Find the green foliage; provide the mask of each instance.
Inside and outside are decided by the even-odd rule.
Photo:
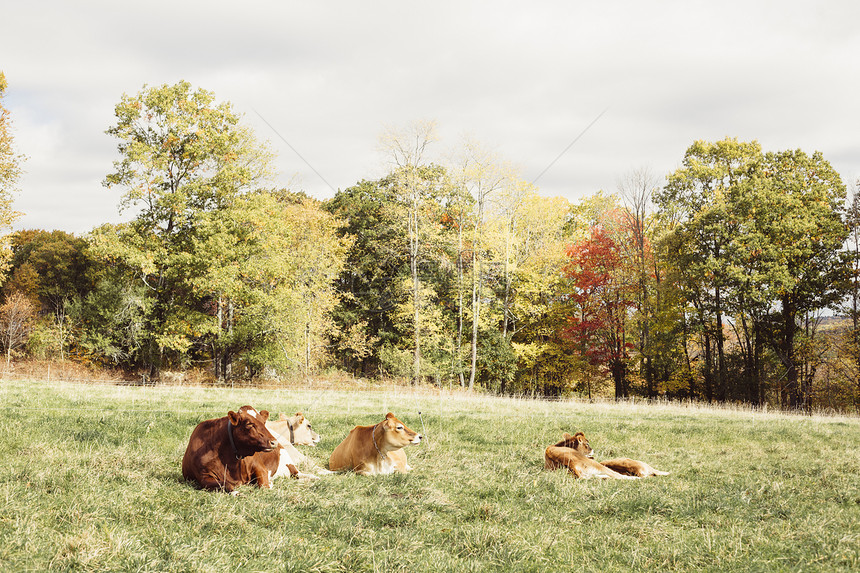
[[[286,269],[276,263],[265,271],[239,267],[247,259],[245,249],[266,250],[266,237],[254,236],[255,225],[266,226],[267,206],[241,197],[268,174],[269,153],[241,123],[229,104],[215,104],[214,95],[204,90],[193,91],[186,81],[172,86],[145,89],[136,96],[124,96],[116,108],[117,124],[107,131],[119,139],[120,159],[114,162],[115,172],[107,176],[104,185],[124,187],[123,206],[139,208],[138,216],[129,224],[98,229],[91,235],[92,252],[103,261],[117,263],[146,287],[147,296],[151,299],[142,336],[140,359],[154,378],[165,363],[180,364],[195,347],[224,330],[231,334],[234,305],[242,302],[239,277],[243,273],[263,291],[276,287]],[[232,351],[216,341],[213,345],[215,375],[219,378],[230,372]],[[217,323],[213,323],[206,302],[217,298]],[[250,208],[262,221],[244,215]],[[226,305],[228,315],[225,326],[222,304]]]
[[[39,303],[45,311],[54,313],[61,309],[65,300],[84,295],[91,287],[91,262],[86,252],[86,240],[63,231],[23,230],[12,234],[11,278],[2,288],[5,293],[15,290],[23,292]]]
[[[847,270],[839,251],[847,233],[841,218],[846,191],[838,175],[818,152],[810,156],[801,151],[771,152],[764,154],[758,144],[727,139],[716,143],[696,142],[686,153],[683,167],[670,176],[665,188],[656,198],[665,218],[679,221],[664,236],[663,248],[674,274],[671,278],[692,308],[686,309],[691,330],[699,335],[698,345],[704,352],[704,394],[707,399],[741,398],[754,402],[764,402],[766,351],[775,353],[784,367],[785,384],[775,387],[777,401],[789,408],[809,407],[809,393],[800,385],[795,339],[799,332],[798,316],[831,306],[844,295],[840,289]],[[730,326],[735,331],[743,361],[740,376],[729,376],[730,361],[726,347],[726,329]],[[735,388],[731,380],[739,380],[744,386]]]
[[[517,375],[518,357],[509,340],[498,330],[493,328],[481,332],[477,379],[483,387],[495,392],[506,393],[512,390],[511,385]]]
[[[338,192],[324,207],[343,223],[337,232],[340,237],[353,239],[347,254],[343,272],[336,282],[341,301],[333,311],[333,319],[337,327],[336,342],[340,351],[341,364],[347,369],[366,374],[376,372],[380,364],[379,348],[398,341],[399,337],[395,330],[394,312],[398,305],[407,301],[402,279],[407,276],[406,235],[404,227],[398,223],[403,207],[386,179],[377,182],[363,181],[357,185]]]
[[[22,172],[22,167],[25,157],[16,151],[12,129],[12,122],[10,113],[3,104],[3,98],[8,85],[4,74],[0,70],[0,231],[4,231],[10,227],[20,214],[13,209],[14,194],[17,190],[17,182]],[[4,277],[10,254],[9,247],[11,238],[5,232],[0,235],[0,279]]]
[[[73,356],[87,363],[91,362],[105,365],[131,367],[139,362],[146,334],[147,318],[151,312],[153,301],[143,284],[126,280],[126,275],[118,269],[107,268],[101,273],[92,289],[85,296],[73,298],[66,307],[69,321],[76,329],[71,351]]]

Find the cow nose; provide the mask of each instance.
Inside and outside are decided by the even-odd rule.
[[[270,440],[269,442],[269,446],[273,449],[275,449],[278,445],[278,444],[277,440]]]

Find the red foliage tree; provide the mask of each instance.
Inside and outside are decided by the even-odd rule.
[[[602,226],[594,226],[586,239],[569,247],[567,253],[570,260],[565,269],[566,276],[570,279],[571,289],[568,300],[576,310],[561,334],[581,345],[585,356],[591,364],[607,371],[613,379],[616,399],[630,395],[627,372],[631,349],[635,346],[628,340],[627,328],[629,315],[635,307],[636,284],[618,244]]]

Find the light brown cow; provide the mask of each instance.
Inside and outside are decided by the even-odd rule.
[[[275,422],[264,420],[267,428],[277,441],[280,458],[276,471],[271,476],[272,481],[278,477],[289,475],[295,478],[316,480],[320,478],[313,474],[297,471],[296,466],[302,465],[310,467],[313,471],[324,474],[333,473],[320,467],[297,450],[288,437],[297,437],[305,443],[312,442],[315,435],[318,442],[319,435],[312,431],[310,423],[299,413],[295,418],[287,418],[284,414],[280,414],[280,419]],[[259,417],[259,413],[249,406],[243,406],[240,411],[247,410],[252,415]],[[293,429],[294,427],[298,429],[298,433]],[[286,433],[280,434],[278,430]],[[256,454],[262,456],[268,454]]]
[[[363,475],[389,474],[395,472],[404,473],[412,469],[407,462],[406,455],[402,448],[409,445],[416,445],[421,442],[422,436],[408,428],[390,412],[383,421],[374,425],[354,427],[349,434],[335,449],[331,455],[328,468],[333,471],[352,470]]]
[[[606,467],[592,459],[593,450],[583,432],[579,432],[572,436],[565,432],[562,440],[556,444],[545,448],[545,468],[552,470],[565,467],[576,477],[583,479],[588,479],[593,477],[619,479],[638,479],[638,477],[625,475]]]
[[[300,478],[319,479],[315,474],[327,475],[333,472],[321,467],[298,450],[294,445],[305,445],[315,447],[320,440],[320,435],[313,430],[310,421],[300,411],[294,416],[289,418],[281,412],[277,421],[267,421],[266,426],[276,438],[283,449],[281,455],[288,454],[294,464],[314,472],[309,474],[303,473],[298,474]]]
[[[314,446],[321,440],[320,435],[313,430],[310,421],[304,416],[302,412],[297,412],[295,416],[289,417],[281,413],[278,420],[270,420],[266,422],[266,426],[276,437],[281,444],[303,445]]]
[[[210,490],[221,490],[234,494],[237,487],[254,482],[258,487],[271,487],[271,476],[276,473],[280,462],[278,443],[264,425],[269,413],[265,410],[253,415],[247,410],[254,410],[249,406],[244,406],[238,413],[231,411],[225,417],[203,421],[196,426],[191,435],[182,463],[182,473],[186,480],[195,481],[200,487]]]

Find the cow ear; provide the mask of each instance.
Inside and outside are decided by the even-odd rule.
[[[239,414],[231,410],[231,411],[228,412],[228,416],[229,420],[233,425],[237,425],[239,420]]]
[[[386,419],[391,419],[395,417],[392,412],[388,412],[386,416]]]
[[[266,410],[262,410],[258,412],[258,418],[262,420],[264,422],[268,421],[270,413]]]
[[[302,412],[297,412],[295,416],[296,418],[296,423],[299,424],[304,420],[304,417]]]
[[[566,440],[572,439],[573,437],[573,436],[566,432],[563,434],[563,438]]]
[[[574,438],[583,439],[585,438],[585,436],[583,432],[577,432],[574,436]]]
[[[288,418],[285,413],[280,413],[279,416],[279,420],[282,421],[287,421],[288,419]]]

